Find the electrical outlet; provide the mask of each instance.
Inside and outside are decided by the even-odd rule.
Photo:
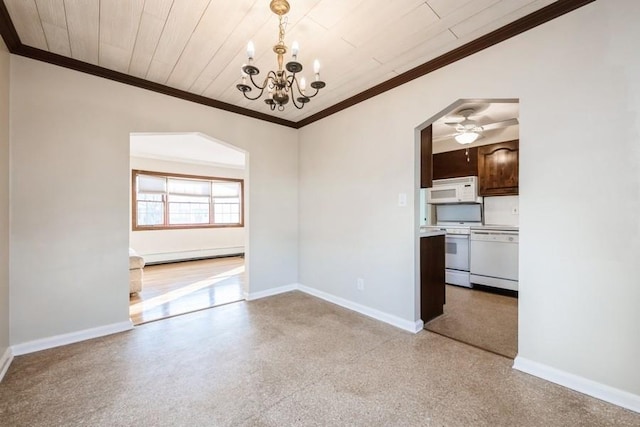
[[[364,289],[364,280],[362,278],[358,278],[357,281],[357,288],[359,291],[363,291]]]
[[[518,207],[512,207],[511,210],[511,214],[514,215],[518,215],[519,212]]]
[[[399,193],[398,198],[398,206],[401,207],[406,207],[407,205],[407,194],[405,193]]]

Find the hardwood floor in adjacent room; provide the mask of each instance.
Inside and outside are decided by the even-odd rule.
[[[144,271],[144,281],[142,293],[130,296],[130,317],[135,325],[241,300],[243,299],[245,271],[244,258],[240,257],[221,258],[145,266]]]

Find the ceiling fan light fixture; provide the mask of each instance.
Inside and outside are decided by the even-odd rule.
[[[472,131],[468,131],[470,132],[464,132],[457,135],[455,135],[455,140],[459,143],[464,145],[473,143],[473,142],[477,140],[480,135],[479,134],[479,133]]]

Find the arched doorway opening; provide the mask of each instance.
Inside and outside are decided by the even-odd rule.
[[[444,302],[440,315],[425,317],[425,329],[513,359],[517,355],[518,303],[519,290],[518,279],[519,195],[518,178],[519,128],[519,104],[517,99],[460,99],[432,117],[416,129],[416,145],[420,147],[420,186],[416,200],[420,200],[417,227],[423,231],[441,230],[446,232]],[[468,200],[445,198],[438,200],[437,195],[463,181],[465,186],[474,189],[473,196]],[[429,295],[425,294],[426,302],[431,302]]]
[[[131,133],[130,138],[131,207],[130,235],[130,317],[135,325],[243,300],[248,290],[245,253],[248,245],[247,221],[249,216],[245,196],[248,192],[248,153],[224,142],[197,132],[184,133]]]

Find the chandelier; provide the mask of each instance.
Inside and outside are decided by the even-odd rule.
[[[272,111],[277,107],[279,111],[283,111],[290,98],[296,108],[301,109],[314,97],[318,94],[319,90],[326,86],[325,82],[321,81],[319,72],[320,64],[316,59],[313,66],[315,78],[309,85],[316,91],[308,94],[304,77],[298,79],[295,75],[303,70],[302,64],[297,61],[300,46],[294,41],[292,45],[292,60],[286,63],[284,71],[283,68],[284,56],[288,50],[284,42],[285,30],[287,23],[287,19],[282,17],[290,11],[288,0],[271,0],[270,5],[271,11],[279,16],[279,42],[272,47],[277,56],[278,71],[269,71],[261,84],[255,82],[254,77],[260,73],[259,69],[252,64],[255,56],[255,48],[253,42],[249,42],[247,47],[248,63],[242,66],[241,83],[236,86],[248,100],[258,100],[266,90],[268,95],[264,101]],[[249,95],[253,88],[259,89],[259,93],[254,98]],[[247,84],[247,77],[253,86]]]

